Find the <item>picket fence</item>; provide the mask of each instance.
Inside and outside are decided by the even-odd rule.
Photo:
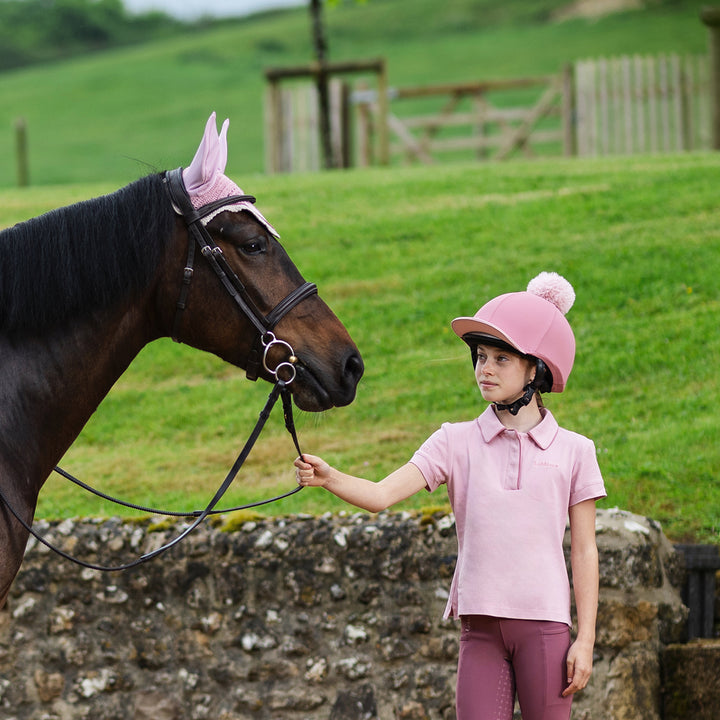
[[[708,149],[711,142],[711,121],[709,63],[707,56],[660,55],[656,56],[630,56],[586,60],[575,62],[575,111],[576,153],[581,156],[595,156]]]

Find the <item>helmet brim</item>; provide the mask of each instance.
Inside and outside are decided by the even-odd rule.
[[[522,356],[528,353],[515,340],[504,333],[497,327],[489,323],[479,321],[472,317],[458,317],[451,322],[451,326],[456,335],[462,339],[467,335],[478,334],[491,336],[496,338],[513,348]]]

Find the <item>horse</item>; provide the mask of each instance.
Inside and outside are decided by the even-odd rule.
[[[360,353],[342,323],[301,275],[276,237],[254,213],[224,209],[230,202],[254,202],[252,197],[226,198],[199,209],[192,207],[179,170],[146,176],[110,194],[57,209],[0,232],[0,487],[7,502],[30,525],[42,485],[107,393],[147,342],[167,336],[210,353],[271,383],[281,365],[292,369],[292,398],[299,409],[314,412],[352,403],[364,368]],[[28,533],[4,503],[0,504],[0,608],[4,603],[23,559]]]

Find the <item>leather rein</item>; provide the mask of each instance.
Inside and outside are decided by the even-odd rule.
[[[264,500],[240,506],[218,510],[216,506],[229,488],[254,446],[278,398],[282,398],[285,426],[291,436],[298,455],[302,456],[294,424],[291,396],[289,386],[295,379],[297,358],[290,344],[276,338],[273,329],[282,317],[303,300],[317,293],[316,284],[306,282],[288,295],[267,315],[262,314],[225,258],[221,248],[214,242],[202,223],[202,219],[222,208],[244,201],[255,202],[254,196],[244,195],[227,197],[198,208],[193,207],[182,178],[182,167],[165,173],[164,181],[174,208],[185,220],[188,230],[188,254],[174,320],[172,334],[173,340],[180,343],[180,331],[194,269],[195,250],[196,244],[226,290],[257,331],[246,372],[249,379],[257,380],[260,364],[275,378],[275,383],[249,437],[216,493],[204,509],[185,512],[169,511],[132,504],[107,495],[84,483],[56,465],[54,471],[93,494],[121,506],[157,515],[194,518],[193,522],[174,538],[158,548],[122,565],[107,566],[86,562],[65,552],[42,536],[27,523],[7,500],[0,488],[0,499],[16,519],[36,540],[63,558],[89,569],[111,572],[124,570],[137,566],[162,554],[179,543],[197,528],[208,516],[253,508],[280,500],[301,491],[301,485],[286,493]],[[288,359],[278,363],[274,368],[268,367],[268,354],[271,348],[279,346],[289,352]]]

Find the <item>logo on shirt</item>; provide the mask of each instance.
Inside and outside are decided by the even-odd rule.
[[[555,463],[544,460],[535,460],[534,466],[541,467],[554,468],[558,468],[561,466],[557,463]]]

